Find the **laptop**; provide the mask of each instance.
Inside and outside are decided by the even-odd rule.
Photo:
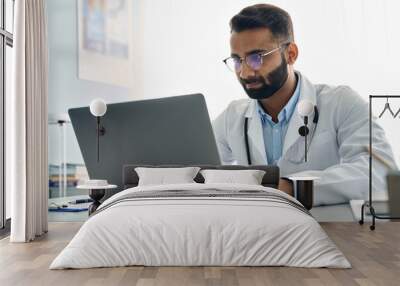
[[[97,162],[97,152],[96,119],[90,112],[89,107],[72,108],[68,111],[71,121],[90,179],[106,179],[109,183],[118,185],[118,190],[122,190],[122,170],[124,164],[163,165],[168,164],[191,165],[221,165],[217,147],[205,100],[203,94],[193,94],[180,96],[118,103],[107,104],[107,110],[100,123],[105,129],[105,134],[100,137],[100,155],[99,162]]]

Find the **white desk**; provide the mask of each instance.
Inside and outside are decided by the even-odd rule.
[[[353,213],[349,204],[337,204],[339,205],[334,205],[315,207],[310,210],[311,213],[317,221],[322,222],[354,222],[356,221],[353,215]]]

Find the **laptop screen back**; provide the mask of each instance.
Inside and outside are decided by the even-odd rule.
[[[122,173],[124,164],[137,164],[152,165],[171,164],[190,165],[203,164],[220,165],[220,160],[205,100],[202,94],[189,95],[155,99],[108,104],[106,114],[102,117],[100,123],[105,129],[105,134],[100,137],[100,159],[97,163],[96,119],[90,112],[89,107],[74,108],[69,110],[69,114],[88,172],[90,179],[106,179],[109,183],[118,185],[120,190],[122,186]]]

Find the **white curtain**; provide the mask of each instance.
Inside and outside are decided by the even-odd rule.
[[[47,218],[48,177],[47,156],[47,127],[48,69],[47,32],[44,0],[20,0],[15,2],[14,46],[13,50],[14,56],[13,88],[9,115],[10,127],[9,137],[11,143],[8,147],[10,161],[11,213],[11,233],[10,242],[26,242],[30,241],[46,232],[48,227]]]

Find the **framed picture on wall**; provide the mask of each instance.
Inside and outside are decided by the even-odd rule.
[[[131,50],[132,46],[132,1],[128,0],[77,0],[78,8],[79,50],[78,77],[82,79],[129,87],[129,84],[132,79],[132,54]]]

